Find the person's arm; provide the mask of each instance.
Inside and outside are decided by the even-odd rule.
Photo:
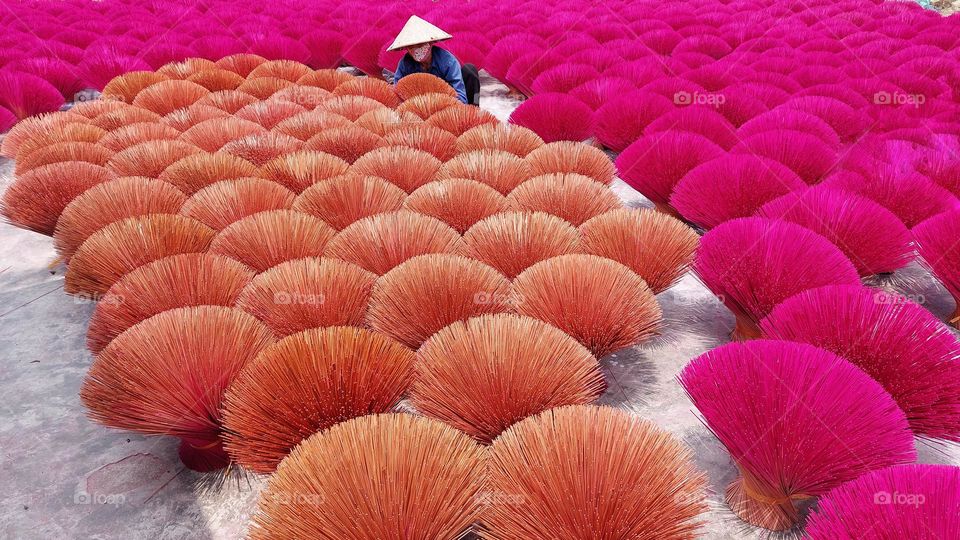
[[[458,99],[466,105],[467,101],[465,85],[463,80],[461,67],[458,60],[452,54],[448,53],[448,61],[444,71],[444,78],[456,92]]]
[[[395,84],[403,77],[409,73],[406,67],[406,58],[405,56],[399,61],[396,72],[394,74],[393,83]]]

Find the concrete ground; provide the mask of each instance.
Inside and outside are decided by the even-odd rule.
[[[175,439],[143,436],[104,428],[87,420],[78,397],[79,386],[92,360],[84,345],[87,323],[94,305],[63,294],[63,267],[48,268],[55,255],[50,239],[0,223],[0,539],[84,538],[89,539],[231,539],[242,538],[265,480],[254,475],[232,476],[223,481],[186,471],[178,462]],[[726,341],[734,318],[694,276],[687,275],[674,287],[658,295],[667,321],[662,335],[649,343],[620,352],[602,360],[610,387],[600,402],[649,418],[693,448],[698,465],[709,473],[711,510],[704,518],[703,539],[759,538],[764,535],[740,522],[725,508],[720,494],[736,472],[726,452],[698,419],[674,377],[691,358]],[[937,282],[915,266],[897,275],[896,287],[924,301],[941,318],[952,310],[953,302]],[[517,104],[495,80],[485,78],[482,104],[503,120]],[[922,462],[960,464],[960,445],[931,446],[918,442]],[[629,206],[646,206],[646,200],[619,180],[613,188]],[[0,162],[0,193],[12,180],[12,162]]]
[[[931,8],[931,7],[944,15],[951,15],[960,12],[960,1],[956,0],[925,0],[920,2],[924,7]],[[929,6],[925,5],[929,2]]]

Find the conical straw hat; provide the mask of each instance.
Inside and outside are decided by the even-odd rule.
[[[415,45],[445,40],[454,37],[434,25],[419,17],[414,15],[406,23],[391,45],[387,50],[391,51]]]

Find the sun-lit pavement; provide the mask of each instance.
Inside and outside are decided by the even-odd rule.
[[[242,537],[264,480],[251,475],[214,479],[183,469],[176,454],[177,439],[157,437],[151,438],[98,426],[87,420],[77,394],[91,360],[84,344],[87,322],[94,304],[65,295],[62,290],[64,267],[48,267],[55,257],[50,239],[0,223],[0,501],[0,539],[104,538],[145,539],[233,539]],[[630,410],[674,433],[694,449],[697,464],[708,472],[712,492],[705,539],[758,538],[762,535],[739,522],[721,502],[722,489],[736,474],[728,455],[697,418],[674,377],[691,358],[726,341],[734,319],[692,275],[687,275],[674,287],[658,295],[666,321],[663,334],[652,341],[607,357],[602,361],[609,387],[600,402]],[[951,312],[952,302],[942,287],[915,266],[897,276],[902,292],[923,296],[926,306],[941,317]],[[503,85],[485,76],[481,104],[503,121],[518,104]],[[932,448],[919,443],[920,462],[960,464],[960,446]],[[643,197],[618,180],[612,188],[629,207],[649,206]],[[5,159],[0,166],[0,190],[12,181],[12,163]]]

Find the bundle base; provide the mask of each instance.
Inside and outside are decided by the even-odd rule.
[[[225,468],[229,465],[230,460],[219,439],[214,441],[206,440],[181,439],[178,454],[180,459],[187,468],[199,472],[211,472]]]
[[[799,519],[798,513],[790,500],[779,503],[771,503],[763,502],[748,496],[744,487],[742,478],[738,478],[729,484],[725,492],[725,499],[729,507],[741,520],[752,525],[774,531],[783,531],[791,528]]]
[[[655,208],[658,211],[682,221],[684,221],[684,219],[673,207],[666,203],[654,202]]]
[[[735,326],[731,333],[731,339],[735,341],[746,341],[760,338],[762,335],[761,331],[758,325],[753,321],[737,315]]]
[[[508,97],[516,99],[524,99],[528,97],[525,93],[521,91],[513,85],[507,83],[503,83],[508,89]]]

